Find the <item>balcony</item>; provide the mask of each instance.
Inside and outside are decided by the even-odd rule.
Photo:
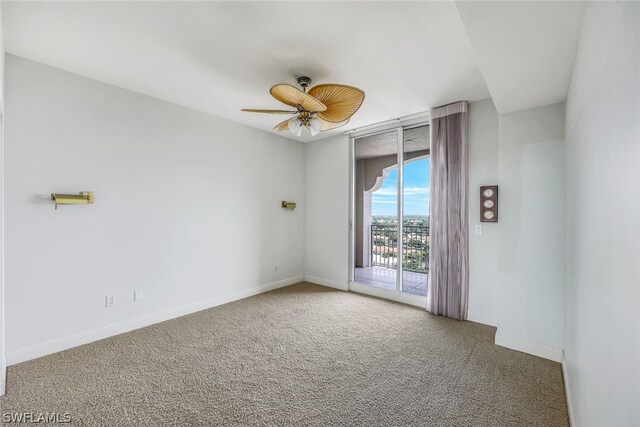
[[[403,267],[404,271],[420,273],[428,273],[428,242],[429,226],[418,226],[405,224],[403,227]],[[397,268],[397,254],[398,250],[397,225],[387,225],[373,224],[370,231],[371,247],[371,262],[372,266],[377,266],[393,268]]]
[[[356,268],[355,277],[357,282],[363,283],[390,290],[396,290],[396,276],[398,264],[398,249],[399,251],[397,225],[391,224],[372,224],[370,228],[370,266]],[[428,275],[429,245],[429,226],[404,224],[403,229],[402,249],[403,257],[403,292],[426,297]]]

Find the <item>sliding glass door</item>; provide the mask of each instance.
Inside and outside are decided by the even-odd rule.
[[[353,189],[352,243],[353,265],[352,282],[392,292],[401,292],[418,296],[426,296],[428,267],[429,157],[429,129],[426,124],[408,127],[400,127],[355,138],[353,142]]]
[[[355,222],[355,282],[393,291],[398,290],[398,208],[399,204],[397,159],[398,155],[398,129],[355,140],[355,160],[354,164],[355,180]]]
[[[429,211],[430,177],[429,134],[429,126],[414,127],[403,132],[403,176],[402,197],[403,201],[402,218],[402,252],[403,256],[402,271],[402,291],[415,295],[426,296],[429,253]]]

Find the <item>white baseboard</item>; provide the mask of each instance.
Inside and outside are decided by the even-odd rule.
[[[565,355],[564,351],[562,351],[562,355],[561,362],[563,378],[566,398],[568,414],[569,416],[569,422],[570,426],[576,426],[574,415],[572,400],[572,395],[570,391],[570,388],[568,374],[568,370],[566,362]]]
[[[483,314],[473,312],[469,311],[467,314],[467,320],[472,322],[479,323],[495,327],[497,326],[497,318]]]
[[[304,281],[316,284],[333,288],[345,291],[349,291],[349,287],[347,283],[343,283],[310,275],[304,275]]]
[[[557,362],[561,362],[562,356],[562,349],[557,348],[525,340],[497,332],[495,336],[495,344],[504,347],[516,350],[554,361]]]
[[[368,295],[391,300],[402,303],[419,307],[426,310],[426,297],[422,297],[405,293],[401,293],[384,289],[378,288],[368,285],[357,283],[351,283],[348,290]]]
[[[221,296],[216,298],[187,305],[147,315],[73,335],[7,353],[6,362],[8,366],[54,353],[130,331],[161,322],[252,296],[297,283],[302,282],[305,277],[301,275]]]

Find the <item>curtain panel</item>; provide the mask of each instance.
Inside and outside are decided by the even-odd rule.
[[[427,300],[427,310],[434,314],[440,315],[459,320],[465,320],[467,316],[468,290],[468,217],[467,213],[468,173],[467,126],[468,118],[468,102],[462,101],[431,110],[431,186],[430,209],[430,270]]]

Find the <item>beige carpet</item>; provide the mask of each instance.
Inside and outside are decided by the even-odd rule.
[[[104,426],[187,426],[194,425],[255,426],[271,425],[294,426],[568,426],[568,422],[560,364],[493,345],[495,329],[470,322],[460,322],[433,316],[421,309],[374,298],[302,283],[9,367],[7,396],[0,398],[1,412],[70,412],[73,425]]]

